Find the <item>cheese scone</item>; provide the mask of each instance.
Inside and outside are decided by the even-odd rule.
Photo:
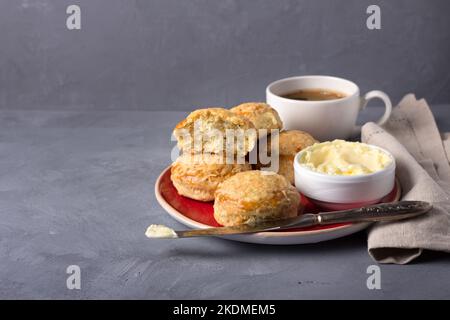
[[[279,154],[287,156],[295,156],[299,152],[305,148],[319,142],[313,138],[309,133],[303,131],[297,130],[288,130],[286,131],[282,131],[279,135]]]
[[[296,154],[305,148],[318,142],[308,133],[298,130],[289,130],[287,131],[283,131],[278,135],[278,161],[278,173],[286,177],[291,184],[294,184],[294,176],[293,161]],[[258,147],[260,148],[270,156],[272,156],[271,147],[277,148],[277,146],[271,146],[273,137],[268,136],[266,144],[260,144]],[[265,165],[258,162],[255,167],[260,168],[269,167],[273,162]],[[263,148],[267,147],[267,149]]]
[[[257,170],[253,170],[236,174],[219,185],[215,193],[214,212],[214,216],[217,222],[225,226],[234,226],[244,224],[256,224],[262,221],[273,220],[294,217],[299,214],[300,195],[296,189],[282,176],[272,172],[265,172]]]
[[[193,112],[176,126],[174,130],[174,134],[178,142],[178,147],[185,153],[212,153],[221,154],[226,152],[227,142],[230,149],[229,153],[242,157],[252,150],[256,143],[257,137],[257,133],[255,127],[251,121],[226,109],[220,108],[209,108],[205,109],[200,109]],[[227,134],[232,136],[227,139]]]
[[[282,121],[277,111],[269,105],[265,103],[259,102],[250,102],[241,104],[230,109],[234,113],[245,117],[251,121],[254,125],[257,130],[263,129],[267,129],[267,134],[270,134],[271,129],[276,129],[281,130],[283,126]]]
[[[293,185],[295,185],[295,179],[293,163],[294,159],[294,156],[279,155],[279,165],[278,174],[282,175]]]
[[[179,194],[196,200],[205,201],[210,201],[214,200],[214,194],[218,185],[226,179],[239,172],[251,170],[251,166],[247,163],[241,164],[233,163],[225,163],[225,158],[215,154],[210,154],[194,155],[186,154],[181,156],[172,164],[171,171],[171,179]]]

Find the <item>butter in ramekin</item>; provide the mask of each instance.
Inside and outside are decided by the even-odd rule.
[[[303,154],[299,161],[302,166],[306,166],[311,170],[320,173],[332,175],[340,175],[351,176],[369,174],[379,171],[387,167],[393,160],[387,153],[379,149],[363,143],[357,142],[352,142],[341,140],[334,140],[321,143],[317,143],[305,149]]]

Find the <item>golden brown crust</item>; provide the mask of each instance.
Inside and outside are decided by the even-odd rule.
[[[283,175],[293,186],[295,183],[294,168],[293,166],[294,156],[285,156],[281,155],[279,158],[279,167],[278,174]]]
[[[197,109],[190,113],[187,118],[178,123],[175,129],[185,128],[191,123],[197,120],[210,119],[226,119],[231,122],[237,125],[246,127],[244,126],[252,127],[248,124],[249,120],[240,116],[238,116],[230,111],[224,108],[218,107],[211,107],[209,108]]]
[[[276,129],[281,130],[283,126],[281,118],[279,116],[278,112],[269,105],[265,103],[259,102],[249,102],[241,104],[230,109],[230,111],[234,113],[245,117],[251,121],[257,129],[267,129],[269,134],[271,129]]]
[[[319,142],[313,138],[309,133],[303,131],[297,130],[289,130],[287,131],[282,131],[279,135],[279,155],[289,155],[293,156],[300,151],[307,147]]]
[[[274,173],[255,170],[238,173],[236,174],[219,185],[215,193],[214,216],[217,222],[225,226],[232,226],[236,225],[258,223],[259,221],[280,219],[297,216],[300,199],[298,191],[282,176]]]
[[[233,153],[240,156],[243,156],[253,149],[257,138],[255,127],[251,121],[244,117],[236,114],[226,109],[225,108],[211,108],[195,110],[185,119],[178,123],[174,130],[174,134],[178,141],[178,147],[186,153],[220,153],[224,152],[226,145],[226,133],[229,129],[244,132],[244,142],[239,144],[235,142],[233,145]],[[197,135],[196,139],[201,139],[200,148],[194,150],[194,127],[197,123]],[[214,134],[221,133],[220,136]]]
[[[230,163],[231,164],[224,163],[225,159],[216,154],[206,154],[197,156],[185,155],[180,156],[172,165],[171,170],[171,179],[179,194],[194,199],[202,201],[210,201],[214,200],[214,194],[218,185],[226,179],[239,172],[251,170],[251,166],[247,163],[242,164]]]
[[[286,156],[280,155],[279,158],[278,169],[277,173],[283,176],[293,185],[295,185],[295,177],[293,163],[295,156]],[[262,165],[259,161],[258,163],[253,165],[253,169],[260,170],[266,168],[266,169],[271,165]]]
[[[317,142],[311,135],[305,132],[297,130],[291,130],[287,131],[283,131],[278,135],[279,143],[279,167],[278,173],[284,176],[289,180],[291,184],[294,184],[294,176],[293,161],[296,154],[305,148]],[[272,156],[271,148],[271,144],[273,141],[273,137],[269,136],[267,140],[260,138],[258,141],[258,150],[264,154],[268,154],[268,156]],[[258,169],[270,167],[273,163],[266,164],[262,164],[260,155],[258,155],[258,162],[254,167]]]
[[[286,131],[283,131],[278,134],[278,153],[281,155],[288,155],[293,156],[305,148],[314,144],[318,142],[308,133],[298,130],[290,130]],[[268,155],[272,154],[271,148],[276,148],[275,140],[273,135],[271,135],[266,138],[260,138],[258,141],[258,150],[262,150],[263,152],[267,152]],[[271,146],[273,142],[275,145]]]

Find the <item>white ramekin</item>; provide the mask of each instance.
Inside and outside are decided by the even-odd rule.
[[[371,204],[379,202],[383,197],[391,192],[394,187],[395,181],[395,159],[389,152],[379,147],[370,145],[370,147],[381,150],[391,157],[392,161],[388,166],[381,170],[370,174],[350,176],[330,175],[316,172],[305,166],[301,165],[299,161],[303,154],[307,150],[303,150],[296,154],[294,161],[295,183],[297,189],[304,195],[313,201],[319,202],[322,207],[327,207],[331,209],[336,209],[336,204],[344,204],[349,205],[354,204],[358,206],[365,204]]]

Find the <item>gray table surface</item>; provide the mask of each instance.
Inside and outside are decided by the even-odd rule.
[[[64,299],[95,298],[208,299],[282,299],[360,298],[364,299],[387,298],[450,298],[450,255],[429,252],[417,261],[407,266],[381,265],[381,290],[367,290],[367,266],[374,264],[367,252],[365,231],[337,240],[317,244],[292,246],[270,246],[239,243],[218,239],[189,239],[178,241],[151,241],[145,238],[144,231],[149,223],[162,223],[177,228],[183,227],[164,212],[155,199],[153,188],[157,176],[170,162],[170,152],[175,143],[170,140],[171,129],[186,113],[181,112],[111,111],[0,111],[0,298],[60,298]],[[69,290],[66,286],[68,265],[79,265],[81,269],[81,290]],[[450,105],[433,107],[440,130],[450,131]],[[363,119],[373,117],[382,111],[375,107],[364,112]]]

